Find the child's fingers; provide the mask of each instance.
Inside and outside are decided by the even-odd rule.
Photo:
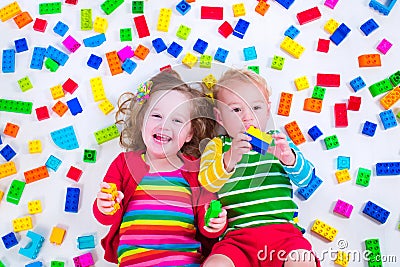
[[[112,195],[107,193],[101,192],[101,191],[97,193],[97,198],[100,199],[104,200],[108,200],[112,198]]]
[[[226,218],[214,218],[210,219],[210,224],[209,222],[210,227],[213,225],[217,225],[224,224],[226,220]]]
[[[222,209],[222,212],[220,212],[218,217],[221,218],[223,218],[227,216],[227,211],[224,209]]]
[[[102,188],[106,188],[107,189],[111,187],[107,182],[101,182],[100,187]]]
[[[233,138],[239,141],[251,141],[252,138],[249,136],[243,133],[238,133],[236,136],[236,138]]]
[[[101,211],[104,213],[110,213],[114,211],[114,207],[110,207],[108,208],[101,208]]]
[[[286,135],[282,133],[276,133],[278,134],[273,134],[272,136],[275,140],[276,138],[276,141],[281,139],[285,139],[286,141]]]
[[[113,207],[113,206],[115,203],[115,201],[108,200],[104,200],[98,199],[97,202],[98,206],[101,207],[106,208]]]
[[[124,194],[120,191],[118,191],[118,195],[116,199],[118,203],[120,203],[124,197]]]

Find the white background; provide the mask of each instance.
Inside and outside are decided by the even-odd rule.
[[[315,194],[307,201],[296,200],[300,207],[300,224],[307,229],[306,237],[311,241],[317,254],[321,255],[324,250],[337,249],[337,241],[344,239],[348,244],[348,250],[364,250],[364,240],[370,238],[380,238],[382,255],[397,255],[397,263],[385,263],[384,266],[399,266],[400,257],[399,238],[399,177],[382,177],[372,176],[370,185],[366,188],[356,185],[356,174],[359,167],[374,169],[377,162],[400,161],[399,126],[385,131],[377,115],[383,110],[379,103],[380,96],[373,98],[366,87],[355,94],[348,83],[360,74],[368,86],[387,77],[398,70],[400,36],[398,32],[400,12],[399,5],[395,6],[389,16],[384,16],[368,7],[369,0],[339,1],[334,11],[323,5],[324,0],[302,1],[298,0],[287,10],[274,1],[268,1],[272,5],[264,18],[255,12],[256,1],[245,1],[246,16],[242,18],[250,22],[250,27],[243,40],[231,35],[226,40],[216,31],[223,21],[200,20],[200,5],[224,6],[224,19],[234,26],[239,19],[233,16],[231,5],[241,1],[222,1],[200,0],[192,4],[192,9],[183,17],[174,8],[178,1],[145,1],[145,13],[151,36],[138,40],[131,12],[131,1],[127,1],[113,13],[107,17],[100,8],[101,0],[90,1],[80,0],[78,6],[63,4],[61,14],[39,16],[38,1],[19,0],[21,9],[30,13],[33,18],[39,17],[48,21],[46,33],[34,32],[32,23],[19,30],[12,19],[0,25],[0,50],[14,48],[14,40],[24,37],[28,40],[29,51],[16,54],[16,72],[9,74],[0,73],[0,97],[33,102],[33,113],[29,115],[0,112],[0,126],[3,145],[10,144],[18,154],[14,159],[18,174],[0,180],[0,189],[7,192],[12,179],[24,180],[23,172],[43,165],[51,154],[64,161],[57,172],[50,171],[50,178],[27,185],[18,206],[6,202],[4,197],[0,204],[0,236],[12,231],[12,219],[28,215],[27,202],[38,198],[43,204],[43,212],[33,216],[34,231],[46,238],[38,258],[48,267],[51,260],[63,260],[67,262],[66,266],[73,266],[72,258],[88,251],[79,251],[76,246],[76,237],[87,234],[95,234],[98,241],[96,249],[92,250],[97,266],[112,266],[102,259],[104,252],[98,243],[108,229],[96,223],[91,211],[91,206],[108,165],[121,150],[117,139],[98,146],[92,133],[114,123],[114,113],[105,116],[98,108],[92,96],[89,79],[101,75],[108,99],[115,105],[121,92],[134,91],[139,83],[149,78],[162,66],[179,64],[186,53],[199,54],[191,49],[198,37],[210,43],[206,53],[213,56],[218,47],[230,50],[226,65],[240,68],[256,64],[273,89],[272,102],[272,112],[276,126],[282,130],[284,125],[296,119],[308,142],[299,146],[316,167],[317,174],[324,182]],[[135,49],[140,44],[152,49],[146,60],[133,59],[139,65],[132,75],[125,73],[111,77],[105,57],[106,52],[118,50],[129,44]],[[73,116],[68,112],[61,118],[50,109],[57,102],[51,98],[50,87],[63,83],[70,77],[80,85],[73,95],[68,94],[60,100],[64,102],[77,96],[83,108],[83,113]],[[341,87],[327,89],[321,114],[303,111],[304,98],[311,97],[317,73],[341,73]],[[48,47],[49,44],[66,52],[70,57],[65,66],[61,66],[55,74],[44,68],[40,71],[29,68],[32,53],[35,46]],[[98,48],[85,48],[82,39],[98,34],[93,31],[80,31],[80,8],[92,8],[93,20],[98,16],[107,18],[109,23],[106,42]],[[331,43],[329,54],[316,52],[318,38],[330,38],[322,27],[331,17],[346,24],[352,31],[338,47]],[[345,128],[334,128],[333,103],[346,103],[350,95],[362,96],[361,111],[348,111],[349,126]],[[279,48],[284,32],[292,24],[302,31],[295,40],[307,48],[300,59],[294,59]],[[382,67],[359,69],[357,58],[360,54],[377,53],[376,47],[384,37],[394,44],[388,55],[381,55]],[[73,124],[79,143],[79,149],[68,151],[59,148],[51,141],[50,132],[63,128]],[[17,234],[20,244],[8,250],[0,244],[0,258],[8,266],[23,266],[31,261],[17,252],[28,243],[25,231]],[[365,203],[370,200],[392,212],[387,222],[382,226],[361,213]],[[339,233],[334,241],[330,243],[310,233],[311,226],[317,218],[338,229]],[[64,213],[65,189],[70,186],[77,186],[82,189],[78,214]],[[157,54],[151,45],[151,40],[161,36],[167,45],[175,41],[185,48],[177,60],[165,52]],[[351,181],[339,185],[335,179],[336,159],[340,155],[351,157]],[[211,72],[218,78],[220,74],[215,65],[212,70],[195,67],[192,71],[182,66],[178,68],[185,80],[199,80]],[[168,7],[174,9],[168,34],[155,30],[160,7]],[[289,118],[276,115],[281,91],[294,93],[294,100]],[[296,13],[318,5],[323,16],[318,20],[301,26],[297,22]],[[332,213],[335,202],[339,198],[355,206],[350,219],[340,217]],[[62,246],[50,245],[49,240],[52,227],[58,225],[68,229]],[[367,38],[358,28],[371,17],[381,26]],[[69,53],[61,43],[70,34],[83,45],[73,54]],[[377,132],[373,138],[361,134],[362,125],[367,119],[378,124]],[[329,151],[325,149],[322,138],[336,133],[341,147]],[[83,170],[83,174],[78,184],[67,178],[66,174],[71,164]],[[96,149],[98,153],[97,163],[93,164],[82,162],[84,148]],[[133,27],[134,42],[119,42],[119,28]],[[294,85],[294,79],[304,75],[308,77],[312,88],[298,92]],[[2,133],[7,121],[21,126],[17,138],[6,136]],[[28,154],[28,140],[42,140],[43,150],[41,154]],[[45,105],[49,108],[51,119],[39,122],[36,117],[34,109]],[[92,53],[102,57],[103,62],[98,71],[90,68],[85,64]],[[63,38],[55,34],[52,29],[60,19],[71,28]],[[270,69],[271,62],[274,55],[284,56],[286,60],[282,71]],[[180,40],[175,34],[180,24],[192,27],[188,40]],[[24,93],[20,91],[17,80],[28,75],[34,88]],[[256,46],[258,59],[244,62],[243,48]],[[317,125],[325,135],[314,142],[306,133],[313,125]],[[321,266],[334,266],[333,261],[326,257]],[[367,266],[367,262],[350,262],[350,266]],[[393,109],[398,114],[400,105],[396,104]],[[1,7],[11,2],[1,0]]]

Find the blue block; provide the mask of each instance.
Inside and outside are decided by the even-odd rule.
[[[97,47],[99,46],[106,41],[106,37],[104,33],[102,33],[97,35],[83,39],[83,44],[84,42],[85,47]]]
[[[15,50],[13,49],[9,49],[7,50],[3,50],[2,61],[2,72],[5,73],[11,73],[15,72]]]
[[[365,87],[366,87],[366,85],[361,76],[360,76],[356,78],[351,81],[350,80],[350,85],[353,89],[356,92],[361,89]]]
[[[292,25],[285,31],[284,36],[287,36],[291,38],[291,39],[295,39],[295,38],[300,32],[297,28]]]
[[[78,188],[68,187],[67,190],[65,205],[64,211],[66,212],[77,213],[78,211],[79,202],[80,194],[80,189]]]
[[[168,47],[167,52],[174,57],[177,58],[182,51],[183,49],[184,48],[175,42],[174,42]]]
[[[397,1],[398,0],[392,0],[382,1],[386,3],[386,5],[382,4],[380,1],[376,0],[371,0],[369,4],[369,6],[386,16],[388,15]]]
[[[257,55],[256,51],[255,46],[251,46],[253,47],[248,47],[243,49],[243,50],[245,61],[257,59]]]
[[[199,38],[196,42],[194,46],[193,45],[193,50],[201,54],[205,54],[204,53],[206,50],[208,46],[208,43],[203,40]]]
[[[68,55],[61,51],[57,49],[50,45],[49,46],[46,51],[45,56],[52,59],[53,60],[59,64],[59,65],[64,66],[67,61],[69,57]]]
[[[44,237],[34,232],[30,231],[27,232],[27,237],[31,239],[32,241],[24,248],[20,248],[19,253],[20,254],[25,256],[31,259],[36,259],[41,248],[44,240]]]
[[[376,124],[368,121],[367,120],[364,124],[362,132],[362,134],[364,134],[372,137],[373,136],[374,136],[377,126],[377,124]]]
[[[32,69],[36,69],[40,70],[42,69],[46,51],[46,48],[40,47],[34,47],[34,49],[31,60],[30,67]]]
[[[335,45],[339,45],[345,38],[351,30],[343,23],[335,30],[335,32],[331,35],[330,39]]]
[[[400,175],[400,162],[384,162],[380,163],[377,163],[376,166],[376,175],[379,176],[398,175]]]
[[[314,126],[308,130],[308,133],[309,135],[314,141],[319,137],[323,135],[322,131],[315,125],[316,126]]]
[[[28,50],[28,47],[27,42],[25,38],[21,38],[23,39],[19,39],[14,41],[15,45],[15,49],[17,53],[23,52]]]
[[[16,152],[7,144],[4,148],[0,150],[0,154],[3,156],[6,161],[10,161],[16,154]]]
[[[315,171],[309,183],[306,187],[302,187],[297,190],[297,194],[299,195],[306,200],[313,194],[322,183],[323,182],[320,178],[315,175]]]
[[[214,56],[214,60],[216,60],[220,62],[225,63],[226,59],[228,55],[229,51],[219,47],[216,52]]]
[[[339,156],[337,159],[337,169],[340,170],[346,169],[350,169],[350,157],[343,156]]]
[[[0,146],[3,142],[2,141],[1,135],[0,138]]]
[[[93,54],[92,53],[87,63],[88,66],[93,68],[97,70],[100,66],[102,62],[102,58]]]
[[[252,145],[252,150],[253,150],[263,155],[265,155],[267,152],[269,145],[267,142],[265,142],[258,138],[253,136],[246,133],[245,133],[246,135],[251,136],[250,144]]]
[[[167,47],[163,40],[161,39],[163,38],[157,38],[152,41],[152,44],[156,51],[158,53],[162,52],[167,49]]]
[[[78,99],[76,97],[66,102],[72,115],[74,116],[82,112],[83,111]]]
[[[83,249],[88,249],[95,248],[95,242],[93,234],[88,236],[82,236],[78,237],[77,242],[78,240],[78,249],[82,250]]]
[[[177,4],[176,8],[178,12],[182,15],[185,15],[191,8],[191,6],[184,0],[183,0]]]
[[[75,133],[73,126],[69,126],[64,128],[51,132],[51,137],[54,143],[61,148],[67,150],[72,150],[78,148],[79,148],[79,146]]]
[[[50,155],[50,156],[46,162],[45,165],[48,169],[52,169],[53,171],[57,171],[62,162],[61,160],[56,157],[52,155]]]
[[[240,38],[241,39],[243,39],[244,36],[250,24],[250,23],[240,18],[236,25],[233,32],[233,35]]]
[[[124,63],[122,65],[122,69],[127,72],[127,73],[132,74],[135,69],[136,69],[137,65],[137,63],[136,63],[130,59],[128,59],[130,58],[126,59]]]
[[[362,24],[360,28],[363,33],[367,36],[371,33],[378,28],[379,28],[379,25],[371,18],[363,24]]]
[[[43,265],[43,263],[39,261],[37,262],[35,262],[25,265],[25,267],[42,267]]]
[[[8,249],[18,244],[18,241],[14,233],[15,232],[10,232],[10,233],[2,237],[2,240],[6,249]]]
[[[276,0],[276,2],[277,2],[283,6],[284,8],[289,9],[289,8],[294,2],[294,0]]]
[[[384,111],[379,114],[380,117],[385,130],[391,128],[392,128],[397,126],[397,122],[394,114],[392,110],[389,109],[389,110]]]
[[[363,210],[363,213],[378,221],[383,224],[384,223],[385,223],[387,219],[390,214],[390,212],[386,210],[381,207],[370,201],[369,200],[366,204],[366,205]]]
[[[64,24],[63,22],[59,21],[55,26],[53,29],[54,32],[62,37],[65,35],[65,34],[69,29],[68,25]]]

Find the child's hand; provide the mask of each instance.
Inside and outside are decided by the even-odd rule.
[[[251,145],[249,142],[251,139],[251,137],[243,133],[239,133],[232,139],[232,143],[231,147],[228,152],[225,153],[223,161],[224,163],[225,168],[227,172],[231,172],[239,161],[242,159],[242,155],[249,152],[251,149]]]
[[[222,211],[219,213],[218,218],[211,218],[209,222],[209,226],[204,226],[204,228],[207,232],[211,233],[215,233],[221,231],[225,226],[227,222],[227,214],[226,210],[222,208]],[[209,207],[209,203],[205,204],[205,210],[207,211]]]
[[[107,193],[105,193],[100,190],[97,194],[97,206],[100,211],[104,214],[110,214],[112,211],[113,213],[115,201],[112,200],[112,195]],[[118,191],[118,195],[115,200],[119,203],[121,202],[124,197],[123,193],[120,191]],[[100,185],[101,189],[103,188],[107,189],[111,187],[109,184],[103,181]]]
[[[276,157],[285,165],[289,166],[293,166],[296,160],[296,157],[294,153],[290,147],[285,134],[281,133],[277,133],[279,134],[273,134],[272,137],[274,138],[275,146],[271,147],[270,145],[268,148],[268,152],[272,154]]]

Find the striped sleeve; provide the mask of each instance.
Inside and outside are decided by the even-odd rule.
[[[230,173],[226,172],[223,161],[222,144],[222,140],[216,137],[211,140],[207,145],[201,157],[200,169],[199,176],[199,181],[202,186],[207,190],[214,193],[219,191],[232,175],[235,170],[233,170]]]

